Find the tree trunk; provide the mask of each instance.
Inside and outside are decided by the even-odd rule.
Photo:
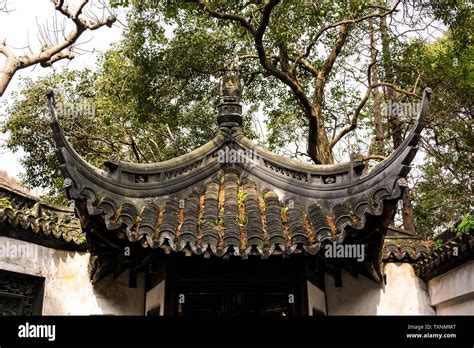
[[[403,141],[402,135],[401,122],[398,113],[399,108],[394,108],[396,101],[395,92],[393,88],[387,87],[386,92],[388,105],[387,109],[388,113],[388,123],[393,143],[393,148],[397,149]],[[394,82],[393,74],[392,70],[390,52],[388,31],[385,17],[380,17],[380,28],[382,44],[383,63],[385,75],[385,81],[390,83]],[[402,198],[403,203],[402,212],[403,225],[404,229],[412,234],[415,234],[414,215],[410,199],[409,190],[408,186],[404,191]]]
[[[370,155],[374,154],[383,155],[384,153],[384,135],[381,111],[381,99],[382,97],[378,87],[374,87],[371,92],[374,98],[374,104],[373,113],[375,129],[375,136],[372,140],[370,145],[368,154]],[[371,54],[372,61],[376,61],[376,42],[375,38],[373,24],[372,19],[369,23],[370,38]],[[377,70],[377,66],[378,65],[374,64],[371,69],[371,83],[375,83],[379,82]]]
[[[324,120],[322,114],[323,84],[321,84],[316,87],[318,91],[313,102],[313,106],[310,111],[309,124],[308,144],[307,153],[314,162],[316,164],[330,164],[334,163],[334,160],[330,144],[324,125]]]
[[[332,152],[329,145],[329,141],[323,124],[319,121],[318,123],[316,116],[312,116],[309,120],[310,125],[309,128],[308,145],[307,152],[308,154],[315,164],[330,164],[334,163]]]
[[[375,154],[378,155],[384,155],[384,136],[382,120],[381,113],[381,98],[382,98],[381,94],[376,87],[372,92],[374,97],[374,114],[375,136],[373,139],[373,143],[369,151],[369,155]]]
[[[4,71],[0,72],[0,97],[3,97],[3,95],[12,79],[16,71],[15,61],[13,60],[8,59],[5,63]]]

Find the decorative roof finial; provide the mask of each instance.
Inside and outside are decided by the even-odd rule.
[[[242,85],[239,76],[235,74],[227,74],[222,77],[220,88],[221,98],[221,102],[218,107],[219,112],[218,123],[221,126],[242,126],[242,108],[239,102],[242,94]]]

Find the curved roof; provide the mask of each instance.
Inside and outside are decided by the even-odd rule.
[[[7,186],[0,184],[0,197],[2,200],[0,203],[0,223],[5,222],[11,226],[26,230],[30,229],[36,234],[41,233],[46,236],[52,235],[57,239],[61,239],[67,242],[72,242],[77,245],[83,245],[85,248],[85,240],[79,219],[75,217],[74,208],[68,207],[51,205],[39,202],[37,198],[24,193]],[[28,235],[22,235],[25,239],[28,239]],[[63,244],[55,243],[60,246]]]
[[[312,165],[285,158],[256,145],[243,134],[239,122],[235,122],[240,106],[234,102],[220,105],[218,109],[231,112],[231,118],[222,115],[218,134],[208,143],[189,153],[164,162],[149,164],[134,164],[114,158],[105,163],[105,172],[85,162],[71,146],[64,135],[54,113],[54,96],[49,93],[49,102],[55,143],[68,194],[72,199],[85,201],[88,215],[103,218],[106,228],[131,241],[140,241],[146,246],[190,253],[223,255],[228,253],[244,256],[255,253],[265,257],[275,253],[288,253],[303,251],[315,254],[324,241],[343,242],[346,237],[364,229],[368,220],[383,214],[391,215],[393,210],[384,210],[387,202],[396,202],[400,197],[421,136],[431,90],[425,89],[416,124],[396,151],[367,173],[363,173],[364,163],[355,161],[332,165]]]

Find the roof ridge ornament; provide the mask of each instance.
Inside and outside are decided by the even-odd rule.
[[[240,77],[235,74],[225,74],[222,78],[220,85],[220,103],[218,106],[218,125],[221,127],[240,127],[242,124],[242,107],[240,103],[242,92],[242,85]]]

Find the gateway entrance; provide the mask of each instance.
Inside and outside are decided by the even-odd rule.
[[[239,258],[224,260],[220,258],[212,258],[208,259],[198,256],[186,257],[180,256],[170,258],[166,266],[165,297],[165,307],[164,314],[185,317],[204,318],[244,316],[295,316],[308,314],[307,284],[308,265],[304,257],[281,258],[275,257],[268,259],[262,259],[258,257],[243,260]],[[322,276],[312,278],[321,285]]]

